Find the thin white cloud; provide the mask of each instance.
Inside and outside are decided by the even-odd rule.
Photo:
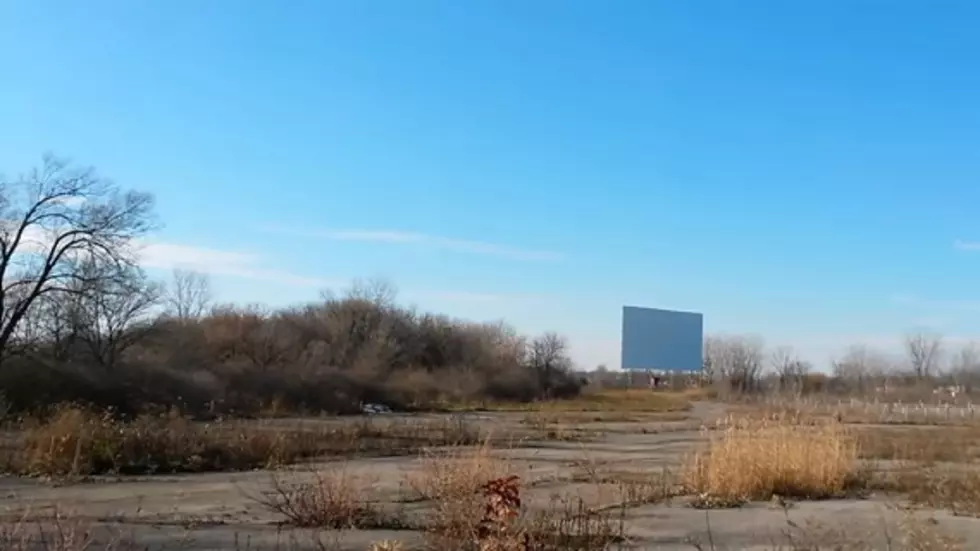
[[[215,249],[165,242],[150,242],[137,247],[137,254],[140,264],[147,268],[168,269],[182,269],[217,275],[223,275],[279,283],[292,286],[319,287],[337,286],[342,283],[334,280],[295,274],[284,270],[263,267],[264,260],[257,254]]]
[[[566,257],[559,252],[526,249],[485,242],[449,238],[413,232],[382,230],[342,229],[307,231],[290,230],[281,228],[265,227],[264,230],[275,233],[340,241],[353,241],[418,246],[464,253],[493,256],[515,260],[552,262],[562,260]]]
[[[145,268],[170,270],[175,269],[183,269],[217,275],[223,275],[279,283],[284,285],[323,288],[343,285],[340,281],[296,274],[283,270],[263,267],[268,262],[257,254],[215,249],[175,243],[147,241],[135,241],[130,244],[130,252],[141,266]],[[24,234],[18,247],[19,254],[32,255],[47,252],[53,241],[60,232],[31,225]],[[4,229],[2,220],[0,222],[0,230]]]
[[[954,240],[954,248],[963,251],[980,251],[980,242],[973,242],[958,240]]]

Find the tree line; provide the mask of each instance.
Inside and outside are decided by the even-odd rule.
[[[153,281],[139,265],[139,247],[159,226],[151,194],[122,188],[90,169],[47,155],[38,168],[10,179],[0,177],[0,400],[8,410],[31,410],[70,400],[125,412],[175,407],[197,414],[254,414],[262,410],[342,412],[356,411],[362,402],[381,402],[398,408],[433,407],[459,401],[522,400],[578,394],[583,382],[572,373],[566,340],[553,332],[534,337],[522,335],[504,323],[473,323],[398,305],[391,287],[380,282],[356,283],[340,297],[327,293],[310,303],[277,309],[216,303],[207,275],[177,270],[169,282]]]
[[[850,345],[839,357],[830,360],[829,370],[820,373],[810,362],[804,360],[790,347],[778,347],[768,351],[761,339],[743,336],[709,336],[705,338],[703,357],[705,378],[729,391],[740,393],[762,392],[775,389],[794,392],[827,391],[846,393],[863,393],[879,390],[888,385],[931,387],[953,385],[969,390],[980,382],[980,347],[974,341],[956,346],[944,342],[941,335],[922,332],[906,334],[901,340],[901,351],[896,354],[888,354],[861,344]]]

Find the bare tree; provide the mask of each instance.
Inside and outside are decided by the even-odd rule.
[[[13,180],[0,180],[0,361],[11,353],[16,333],[24,318],[39,299],[51,293],[76,294],[79,284],[94,284],[115,278],[136,264],[132,243],[155,227],[152,215],[153,199],[151,195],[133,191],[123,192],[111,182],[97,176],[92,169],[73,169],[67,162],[45,155],[42,166]],[[80,269],[81,263],[90,261],[109,268],[92,274]]]
[[[568,344],[566,339],[557,333],[549,332],[534,339],[530,344],[528,352],[528,365],[535,373],[542,389],[547,393],[552,392],[558,375],[568,372],[571,368],[571,361],[568,355]]]
[[[886,358],[879,352],[864,345],[857,344],[849,346],[842,357],[832,362],[832,373],[838,385],[850,390],[856,390],[860,393],[867,391],[876,379],[883,380],[888,372],[889,364]]]
[[[791,347],[778,347],[771,352],[770,359],[770,364],[773,371],[778,378],[780,390],[784,391],[791,390],[795,392],[802,392],[803,380],[812,368],[809,364],[799,358]]]
[[[980,378],[980,350],[976,342],[971,341],[963,345],[952,360],[951,373],[956,384],[966,385],[972,387]]]
[[[210,279],[207,275],[197,272],[177,269],[173,272],[171,285],[165,296],[165,302],[168,313],[179,320],[184,321],[197,319],[204,315],[213,304],[213,296]]]
[[[942,348],[941,336],[922,333],[916,333],[905,336],[904,345],[912,374],[919,379],[929,378],[937,373],[940,367]]]
[[[710,376],[713,381],[726,381],[731,390],[739,392],[750,392],[758,389],[763,367],[763,345],[761,340],[740,336],[723,337],[719,336],[712,336],[705,339],[703,360],[704,364],[705,375]]]
[[[140,269],[133,267],[111,278],[100,278],[92,274],[90,281],[68,297],[74,311],[71,320],[79,325],[74,331],[78,341],[86,347],[94,360],[105,369],[111,371],[115,369],[123,354],[147,335],[153,326],[148,314],[158,304],[162,294],[161,284],[148,280]],[[100,268],[90,267],[85,271],[90,274]]]
[[[773,373],[780,376],[789,371],[796,360],[795,354],[792,348],[788,346],[781,346],[773,349],[770,353],[769,362]]]
[[[729,340],[728,362],[728,378],[733,389],[743,392],[750,392],[758,389],[759,381],[763,368],[762,363],[763,345],[760,340],[744,337],[737,337]]]
[[[79,332],[82,326],[77,305],[78,301],[76,295],[60,292],[52,292],[39,297],[32,306],[29,313],[25,316],[17,330],[15,339],[21,346],[21,351],[28,350],[35,359],[42,360],[50,359],[56,362],[67,362],[73,357],[79,343]]]
[[[347,298],[366,301],[381,307],[389,307],[393,306],[397,297],[397,287],[389,280],[382,278],[373,278],[365,280],[356,279],[347,291]]]
[[[703,341],[702,364],[702,376],[708,381],[717,381],[721,374],[721,354],[724,343],[720,337],[710,335],[705,337]]]
[[[85,357],[107,370],[113,370],[124,353],[143,338],[152,327],[151,314],[160,296],[160,285],[149,280],[139,268],[131,267],[122,272],[116,267],[100,267],[90,261],[79,264],[79,280],[69,283],[69,289],[53,291],[42,296],[35,302],[28,316],[23,319],[21,332],[29,328],[32,357],[37,360],[53,360],[57,362],[70,362]],[[106,269],[113,270],[113,277],[100,276],[95,272]]]
[[[963,345],[958,352],[954,360],[953,368],[958,371],[975,372],[980,371],[980,349],[976,342],[972,341]]]

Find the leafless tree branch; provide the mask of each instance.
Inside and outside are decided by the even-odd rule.
[[[198,319],[210,309],[213,303],[213,296],[210,279],[206,274],[178,269],[173,271],[172,282],[165,296],[167,312],[179,320],[184,321]]]
[[[149,194],[132,191],[123,192],[111,182],[96,175],[92,169],[75,169],[68,162],[46,155],[41,166],[14,180],[0,182],[0,316],[0,359],[10,352],[10,345],[26,315],[38,300],[50,293],[76,293],[92,284],[113,279],[136,266],[131,244],[157,226],[152,215],[153,199]],[[96,273],[82,269],[82,265],[89,262],[105,267]]]
[[[916,333],[905,336],[904,344],[911,371],[916,378],[923,379],[937,374],[940,366],[942,350],[942,341],[940,336],[922,333]]]

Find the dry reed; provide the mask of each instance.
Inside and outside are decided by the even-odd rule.
[[[752,420],[729,418],[721,430],[710,433],[707,449],[689,457],[684,474],[685,486],[708,503],[731,505],[751,500],[766,500],[775,495],[812,499],[827,498],[845,493],[859,479],[858,450],[856,439],[847,428],[838,423],[809,424],[793,418],[784,417],[775,419]]]

